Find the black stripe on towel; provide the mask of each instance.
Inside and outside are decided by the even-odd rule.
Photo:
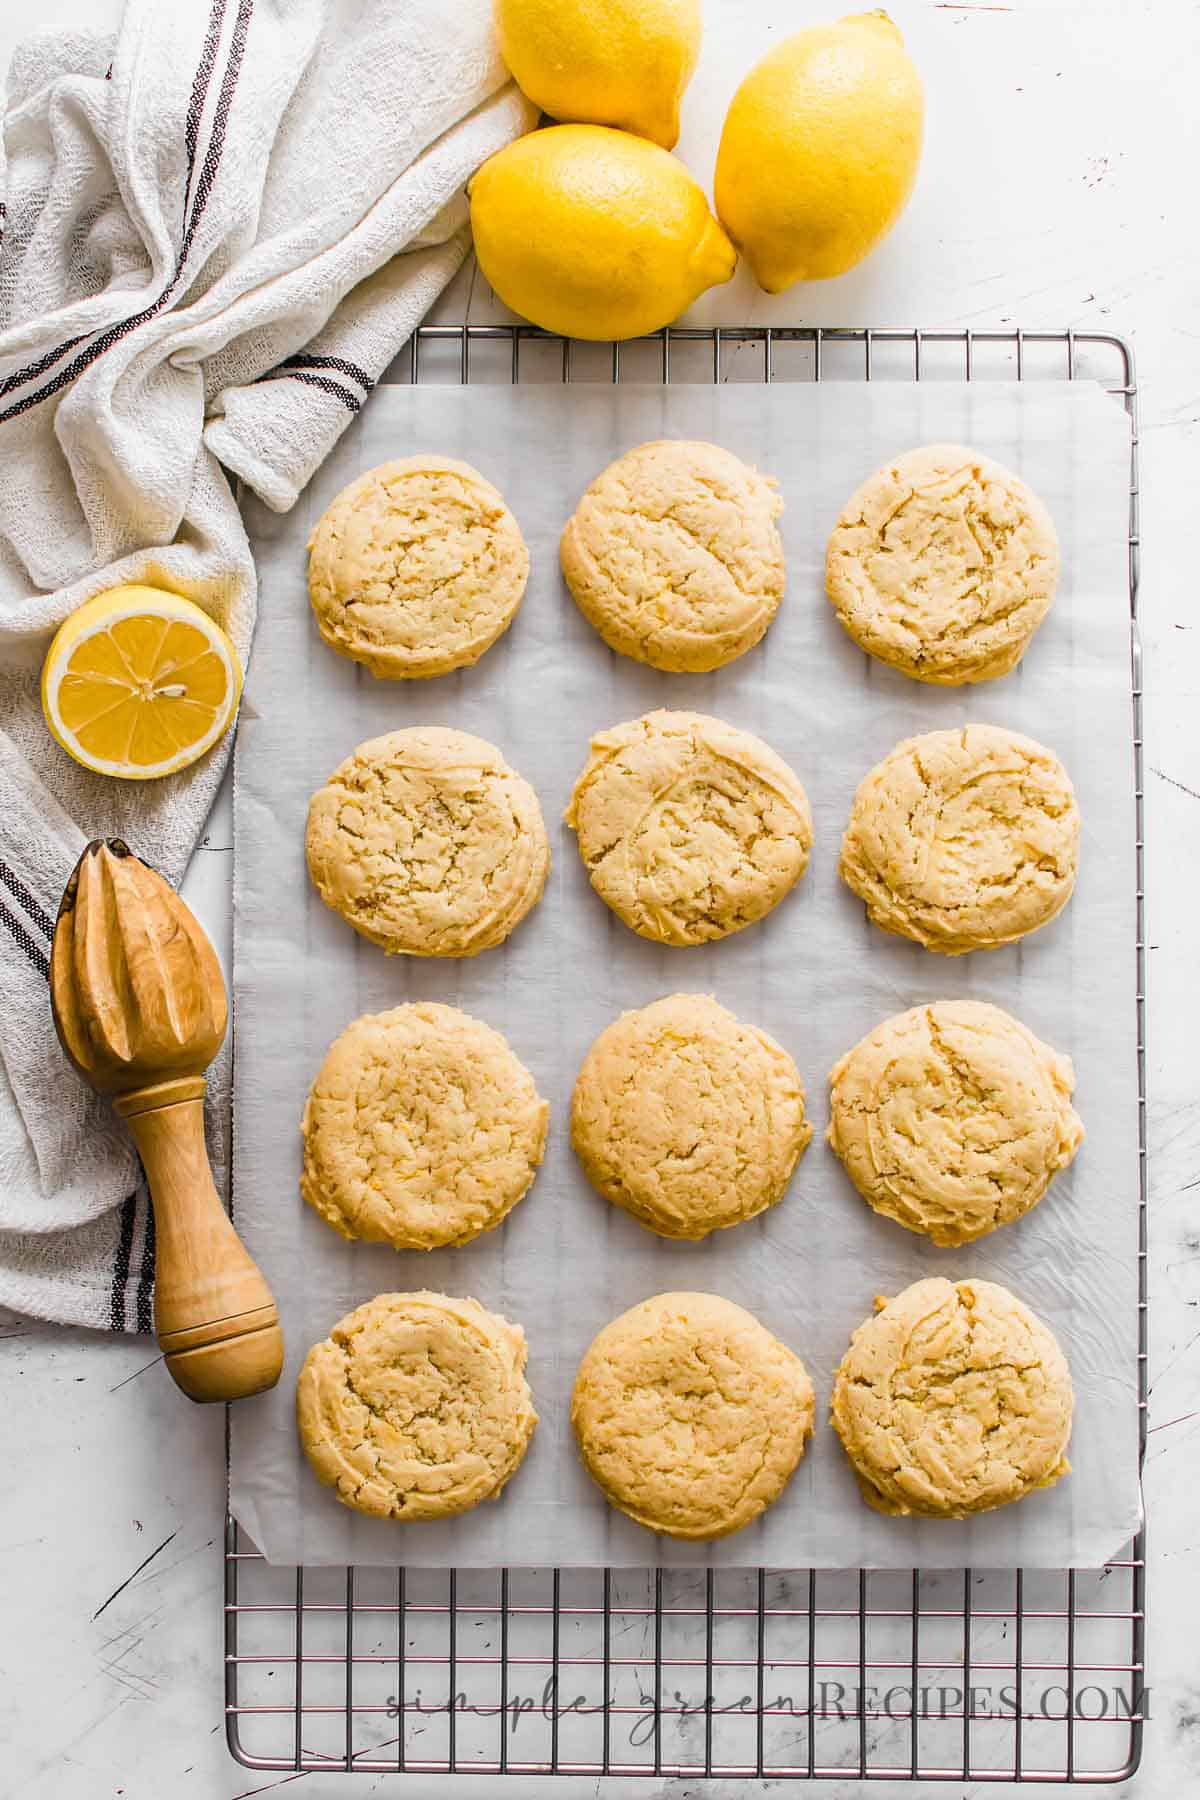
[[[30,934],[26,927],[4,903],[0,900],[0,920],[7,928],[17,944],[24,952],[31,963],[48,980],[50,967],[48,956]]]
[[[126,1327],[125,1301],[134,1231],[137,1197],[134,1193],[122,1203],[117,1250],[115,1255],[110,1306],[110,1329],[115,1332],[123,1332]]]
[[[298,353],[282,360],[275,369],[256,379],[261,381],[270,379],[277,374],[303,369],[324,369],[336,371],[359,383],[368,396],[373,390],[375,382],[360,365],[339,356],[320,356],[309,353]]]
[[[64,342],[31,364],[0,381],[0,398],[25,382],[43,373],[78,345],[84,341],[88,334],[82,333]]]
[[[232,103],[243,59],[254,0],[239,0],[237,15],[231,39],[229,53],[214,113],[213,129],[198,181],[191,216],[188,222],[180,252],[179,267],[172,286],[178,281],[218,172]]]
[[[256,384],[274,380],[291,379],[319,389],[338,399],[351,413],[358,414],[362,407],[362,400],[341,383],[319,375],[288,369],[281,366],[278,370],[269,372],[257,378]]]
[[[153,1299],[156,1241],[155,1218],[152,1204],[146,1194],[146,1214],[136,1307],[136,1328],[139,1333],[148,1334],[153,1330],[153,1318],[152,1303]]]
[[[185,122],[186,174],[184,194],[184,223],[186,228],[200,127],[209,88],[226,9],[227,0],[214,0],[200,60],[195,73]]]
[[[34,895],[6,864],[0,861],[0,882],[6,887],[31,920],[50,940],[54,937],[54,922],[40,905]]]
[[[18,416],[66,386],[110,348],[161,311],[181,281],[194,238],[219,169],[233,97],[241,67],[254,0],[239,0],[238,11],[214,116],[213,131],[197,185],[193,206],[172,278],[156,300],[136,314],[108,328],[47,383],[0,412],[0,424]]]

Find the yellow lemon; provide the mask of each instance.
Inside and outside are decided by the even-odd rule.
[[[920,155],[923,129],[923,95],[919,75],[904,49],[900,33],[884,12],[871,12],[801,31],[783,42],[752,70],[735,94],[725,121],[716,164],[715,197],[717,214],[765,290],[777,293],[797,281],[836,277],[860,262],[893,225],[912,191]]]
[[[731,277],[737,256],[687,169],[665,150],[629,133],[588,124],[570,124],[536,131],[516,140],[486,161],[468,186],[478,265],[503,302],[516,312],[552,332],[586,339],[622,339],[652,332],[673,319],[704,290]]]
[[[700,0],[496,0],[496,19],[502,56],[521,89],[540,109],[557,120],[596,123],[625,129],[671,149],[679,137],[679,102],[698,61],[701,33]]]
[[[43,710],[52,736],[78,763],[97,772],[135,781],[169,774],[189,765],[210,749],[231,723],[241,692],[242,673],[235,648],[223,630],[191,600],[149,586],[130,584],[103,591],[80,606],[59,628],[44,662],[41,691]]]

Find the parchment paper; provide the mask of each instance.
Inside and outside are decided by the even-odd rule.
[[[380,391],[288,517],[249,509],[263,600],[237,748],[234,1203],[238,1224],[280,1299],[288,1356],[278,1388],[232,1409],[232,1509],[268,1558],[282,1563],[450,1565],[1099,1566],[1137,1529],[1135,1366],[1136,1283],[1135,873],[1126,534],[1129,431],[1119,405],[1091,385],[921,385],[392,388]],[[476,1013],[505,1034],[553,1106],[548,1156],[532,1190],[501,1228],[466,1247],[425,1254],[341,1241],[299,1199],[299,1122],[306,1091],[331,1039],[355,1015],[424,997]],[[874,1299],[932,1272],[1002,1281],[1047,1320],[1068,1352],[1077,1394],[1070,1478],[1017,1504],[963,1523],[880,1519],[863,1504],[826,1416],[833,1369]],[[940,1250],[869,1211],[824,1142],[830,1064],[883,1016],[929,999],[969,995],[1001,1004],[1075,1061],[1087,1143],[1028,1218],[960,1251]],[[817,1434],[784,1496],[748,1529],[708,1547],[656,1538],[608,1507],[578,1461],[567,1415],[575,1366],[596,1330],[636,1300],[666,1289],[715,1290],[748,1307],[805,1359],[819,1397]],[[617,1012],[676,990],[709,991],[789,1048],[805,1078],[816,1135],[784,1200],[764,1216],[695,1245],[660,1241],[590,1191],[568,1145],[568,1098],[587,1046]],[[302,841],[309,794],[362,738],[416,721],[454,725],[494,741],[539,792],[555,856],[544,900],[504,946],[467,961],[388,959],[323,907],[306,878]],[[472,1295],[525,1325],[539,1425],[529,1455],[501,1498],[451,1522],[408,1526],[361,1519],[315,1482],[295,1439],[293,1388],[302,1357],[342,1314],[377,1292],[425,1287]],[[594,731],[661,705],[710,711],[764,736],[799,772],[813,804],[816,843],[805,880],[766,920],[715,945],[672,950],[639,940],[593,894],[561,814]],[[823,546],[839,508],[862,478],[888,455],[937,439],[966,441],[1020,471],[1049,503],[1061,538],[1064,573],[1056,605],[1016,674],[972,689],[938,690],[904,679],[853,648],[822,595]],[[1080,881],[1066,913],[1022,945],[949,960],[878,932],[835,875],[839,839],[857,781],[904,735],[977,719],[1007,724],[1050,744],[1076,783],[1084,823]],[[663,675],[610,653],[578,614],[558,574],[557,536],[585,484],[610,458],[640,441],[671,434],[716,440],[780,479],[789,589],[765,642],[729,667],[706,676]],[[530,544],[533,575],[515,626],[473,669],[428,682],[380,683],[321,644],[306,601],[304,540],[333,495],[363,468],[424,447],[469,459],[504,491]]]

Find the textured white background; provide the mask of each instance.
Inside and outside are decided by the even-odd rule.
[[[924,3],[892,7],[925,76],[931,116],[919,192],[896,233],[866,265],[841,281],[767,300],[741,275],[696,307],[697,322],[1000,324],[1123,330],[1136,342],[1142,391],[1143,629],[1146,650],[1150,1013],[1152,1432],[1145,1479],[1151,1523],[1149,1666],[1153,1715],[1142,1771],[1125,1791],[1141,1800],[1169,1800],[1200,1783],[1200,1685],[1195,1652],[1200,1566],[1196,1506],[1200,1363],[1200,1082],[1194,1045],[1197,1007],[1195,893],[1200,876],[1200,621],[1192,547],[1200,477],[1200,264],[1195,231],[1195,92],[1200,14],[1190,0],[1019,0],[1010,5]],[[10,1453],[0,1478],[0,1562],[5,1630],[0,1635],[0,1748],[4,1791],[25,1800],[234,1799],[287,1781],[248,1773],[228,1761],[221,1722],[219,1534],[222,1511],[223,1420],[183,1405],[144,1341],[109,1341],[12,1322],[0,1327]],[[785,31],[839,9],[787,0],[707,0],[705,52],[685,104],[682,154],[707,183],[723,110],[742,70]],[[10,0],[0,13],[0,52],[42,25],[115,23],[118,0]],[[220,942],[228,923],[228,810],[218,810],[186,891]],[[393,1779],[308,1777],[294,1783],[307,1800],[405,1790]],[[447,320],[503,317],[468,269],[439,309]],[[483,1800],[495,1781],[463,1781],[424,1789]],[[546,1783],[547,1795],[591,1796],[595,1783]],[[92,1617],[157,1545],[162,1551],[97,1618]],[[820,1790],[834,1800],[860,1791],[847,1782]],[[879,1800],[913,1791],[871,1783]]]

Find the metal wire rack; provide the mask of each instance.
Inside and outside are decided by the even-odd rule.
[[[539,1570],[287,1569],[270,1567],[230,1516],[225,1539],[225,1702],[229,1748],[240,1763],[257,1770],[510,1775],[907,1778],[925,1781],[1116,1782],[1137,1769],[1145,1717],[1145,1533],[1121,1557],[1100,1571]],[[1132,351],[1116,336],[1071,332],[677,328],[621,346],[573,343],[524,327],[423,326],[386,379],[401,381],[574,381],[1097,380],[1125,407],[1133,422],[1129,506],[1129,578],[1137,849],[1137,1038],[1140,1175],[1137,1200],[1139,1457],[1144,1455],[1147,1399],[1147,1211],[1145,1115],[1142,692],[1137,618],[1138,548],[1137,394]]]

